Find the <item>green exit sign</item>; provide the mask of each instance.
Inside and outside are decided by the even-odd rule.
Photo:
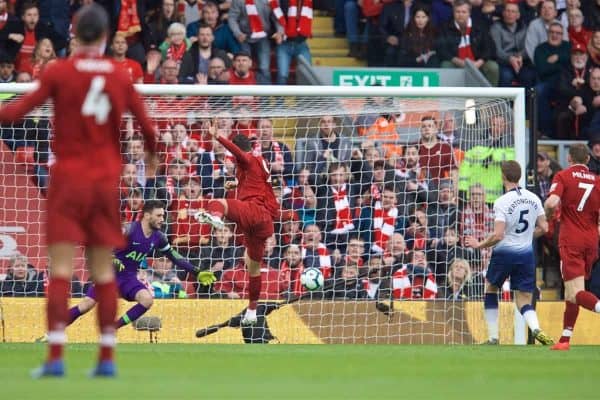
[[[439,86],[440,81],[438,72],[430,71],[412,71],[376,69],[364,69],[348,70],[333,70],[333,85],[340,86],[385,86],[424,87]]]

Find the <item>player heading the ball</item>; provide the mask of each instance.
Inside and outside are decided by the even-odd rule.
[[[149,158],[147,168],[150,174],[156,165],[155,150],[155,131],[146,114],[143,103],[126,73],[103,55],[108,36],[109,18],[105,10],[96,3],[81,8],[74,17],[76,38],[81,45],[70,59],[54,61],[46,67],[41,76],[37,88],[30,93],[0,109],[0,122],[7,123],[20,120],[30,111],[50,98],[54,104],[54,126],[52,148],[57,160],[51,168],[48,192],[46,233],[50,260],[47,302],[48,332],[48,356],[44,364],[31,375],[36,376],[64,376],[63,349],[66,338],[64,330],[69,318],[68,304],[73,265],[77,245],[85,244],[88,266],[95,285],[100,335],[100,352],[98,364],[92,372],[92,376],[114,376],[113,350],[116,344],[115,321],[117,306],[117,290],[112,262],[112,249],[122,247],[125,243],[121,230],[119,203],[119,182],[122,165],[120,149],[120,125],[123,113],[128,110],[137,118],[144,136]]]
[[[515,302],[535,338],[543,345],[553,344],[552,339],[541,330],[536,313],[532,306],[532,294],[535,289],[535,262],[533,240],[547,232],[548,225],[542,203],[534,193],[520,187],[521,167],[516,161],[506,161],[501,164],[502,180],[506,193],[494,201],[494,232],[481,242],[473,237],[466,237],[466,245],[476,249],[494,246],[486,275],[484,304],[485,318],[488,326],[489,338],[487,344],[499,344],[498,315],[498,290],[509,277],[511,288],[515,290]]]

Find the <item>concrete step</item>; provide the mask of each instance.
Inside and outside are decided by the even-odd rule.
[[[321,30],[319,31],[326,30],[333,31],[333,18],[331,17],[317,16],[313,18],[312,24],[313,30],[313,35],[315,30]]]
[[[347,39],[343,38],[336,38],[331,35],[327,35],[329,36],[315,37],[308,39],[308,44],[311,50],[318,49],[324,49],[341,48],[348,49],[348,44]]]
[[[366,66],[366,62],[364,61],[357,60],[353,58],[347,57],[313,57],[312,61],[314,66],[338,66],[343,67],[341,66],[352,67],[362,67]]]
[[[311,54],[313,58],[316,57],[346,57],[348,53],[348,49],[346,48],[337,48],[323,49],[317,48],[315,49],[311,49]]]
[[[559,289],[542,289],[540,294],[543,301],[553,301],[560,300],[560,293]]]

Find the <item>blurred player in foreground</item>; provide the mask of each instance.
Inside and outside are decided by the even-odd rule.
[[[63,349],[66,338],[64,330],[69,320],[68,304],[73,265],[77,245],[82,244],[86,247],[87,264],[95,285],[100,335],[100,349],[98,363],[91,376],[112,376],[116,373],[112,355],[116,344],[115,321],[117,306],[117,290],[112,262],[112,250],[125,244],[120,223],[119,200],[119,182],[122,165],[120,146],[120,126],[122,115],[127,109],[138,119],[148,151],[148,170],[155,169],[155,131],[146,114],[143,103],[126,73],[103,55],[106,45],[110,18],[101,6],[93,4],[81,8],[74,17],[76,38],[80,44],[72,58],[56,61],[45,68],[36,88],[30,93],[0,109],[0,122],[7,123],[22,119],[26,113],[50,99],[54,102],[54,136],[52,147],[57,160],[50,170],[50,185],[48,191],[46,234],[50,261],[49,281],[47,298],[48,344],[49,350],[46,362],[31,374],[35,377],[64,375]]]
[[[515,290],[515,302],[537,341],[546,346],[554,343],[540,328],[537,315],[532,306],[532,294],[535,289],[535,263],[533,245],[533,240],[548,231],[548,225],[542,203],[536,195],[529,191],[520,187],[518,183],[521,177],[521,166],[515,161],[505,161],[501,167],[503,183],[506,193],[494,202],[494,232],[481,242],[472,237],[466,237],[466,245],[476,249],[494,247],[487,271],[484,304],[485,318],[488,326],[489,338],[487,344],[499,344],[498,313],[498,290],[509,277],[511,288]]]
[[[597,313],[600,313],[600,302],[594,294],[585,290],[584,279],[589,279],[594,263],[598,257],[598,230],[600,199],[600,183],[598,177],[589,171],[587,164],[589,160],[589,153],[587,147],[582,144],[574,144],[569,147],[568,159],[569,167],[557,173],[553,180],[548,197],[545,203],[545,207],[548,218],[552,217],[556,210],[560,207],[560,220],[559,247],[561,262],[561,272],[564,283],[565,307],[563,319],[563,331],[558,343],[553,346],[552,350],[570,350],[570,340],[578,315],[580,306]]]
[[[211,132],[223,146],[233,154],[236,160],[236,174],[237,182],[226,182],[225,189],[230,190],[237,187],[237,199],[220,199],[209,201],[205,211],[201,211],[196,214],[197,220],[219,227],[223,226],[223,217],[235,222],[244,235],[246,249],[245,256],[245,261],[249,274],[249,304],[242,320],[242,325],[254,325],[257,321],[256,309],[261,290],[261,277],[260,264],[263,257],[266,241],[274,232],[273,221],[279,214],[279,205],[273,192],[269,167],[266,161],[259,155],[253,155],[251,142],[245,135],[238,135],[231,141],[215,131]]]

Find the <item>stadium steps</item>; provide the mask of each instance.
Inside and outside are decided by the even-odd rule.
[[[552,301],[561,300],[560,296],[560,292],[559,289],[542,289],[540,294],[543,301]]]
[[[363,62],[347,56],[349,50],[347,39],[335,37],[333,29],[333,18],[326,16],[315,16],[313,19],[313,37],[308,40],[308,43],[311,53],[313,65],[318,66],[347,67],[359,67],[367,65]]]

